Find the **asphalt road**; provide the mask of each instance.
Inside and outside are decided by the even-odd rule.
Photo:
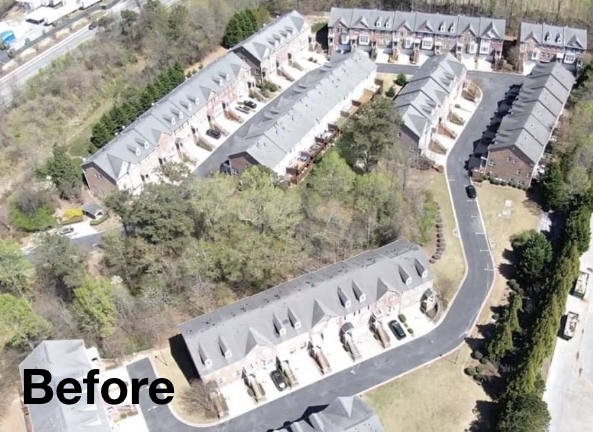
[[[0,105],[5,104],[10,104],[13,97],[13,90],[24,84],[30,78],[53,61],[83,43],[95,37],[98,29],[90,30],[85,26],[47,50],[41,53],[16,69],[8,73],[0,78]],[[138,10],[138,8],[136,0],[125,0],[115,5],[110,11],[114,16],[118,16],[123,9]],[[180,0],[160,0],[166,7],[170,7]]]
[[[521,82],[522,76],[477,72],[469,72],[471,77],[480,79],[484,94],[483,100],[451,152],[447,164],[447,173],[462,242],[466,255],[468,266],[467,275],[443,322],[432,332],[397,349],[386,352],[348,369],[328,377],[242,415],[215,426],[205,427],[190,426],[177,418],[166,405],[156,405],[149,398],[147,392],[141,393],[140,406],[151,432],[262,432],[282,427],[285,422],[300,418],[308,407],[328,405],[336,397],[354,395],[386,382],[443,356],[461,345],[473,327],[488,295],[494,279],[493,261],[477,203],[467,198],[465,188],[470,182],[465,166],[475,144],[497,110],[498,103],[512,84]],[[131,377],[155,379],[154,371],[148,359],[144,359],[127,366]]]

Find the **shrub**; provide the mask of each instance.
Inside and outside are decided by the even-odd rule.
[[[408,328],[408,333],[413,336],[414,334],[414,332],[412,328]]]
[[[395,81],[394,82],[398,85],[403,87],[404,86],[408,83],[408,79],[407,78],[404,74],[398,74],[398,75]]]
[[[64,212],[64,218],[67,219],[71,219],[81,217],[83,216],[83,210],[81,209],[69,209]]]
[[[465,368],[465,372],[468,376],[472,376],[473,377],[476,373],[476,368],[472,366]]]
[[[387,91],[385,94],[387,97],[392,98],[395,96],[395,90],[394,86],[391,86]]]
[[[107,213],[100,218],[95,220],[91,220],[90,223],[91,226],[95,226],[99,225],[109,218],[109,216]]]
[[[33,232],[47,230],[55,225],[55,219],[53,215],[54,210],[52,205],[45,204],[37,208],[34,213],[26,212],[20,208],[18,202],[13,200],[10,205],[10,218],[12,225],[22,230],[29,232]]]
[[[400,314],[399,316],[398,314],[398,318],[402,323],[406,323],[406,318],[404,314]]]
[[[484,367],[482,365],[478,365],[476,368],[477,375],[478,374],[482,374],[484,371]]]
[[[488,359],[484,357],[479,360],[482,365],[484,365],[488,363]]]
[[[477,351],[477,350],[473,352],[473,357],[477,360],[479,360],[483,358],[483,354],[479,351]]]

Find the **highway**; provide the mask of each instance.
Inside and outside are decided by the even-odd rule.
[[[433,331],[397,349],[388,351],[348,369],[327,377],[249,412],[214,426],[200,427],[186,423],[177,417],[167,405],[156,405],[145,392],[141,392],[140,405],[150,432],[264,432],[282,427],[286,422],[301,418],[307,408],[327,405],[337,397],[359,394],[436,360],[461,346],[473,328],[492,287],[495,275],[494,263],[477,200],[468,199],[465,188],[470,182],[466,167],[466,163],[508,89],[523,80],[523,76],[480,72],[470,72],[468,76],[480,79],[484,97],[448,157],[446,173],[456,217],[458,230],[467,262],[467,273],[454,300],[441,324]],[[148,358],[129,364],[128,369],[131,377],[155,379],[155,372]],[[393,65],[389,72],[397,72],[397,66]]]
[[[40,54],[0,78],[0,105],[4,104],[9,105],[13,99],[13,90],[23,85],[30,78],[59,57],[83,43],[92,39],[97,33],[98,29],[89,30],[87,25],[85,26]],[[127,0],[118,3],[109,10],[116,16],[123,10],[139,10],[136,0]],[[168,8],[180,0],[160,0]]]

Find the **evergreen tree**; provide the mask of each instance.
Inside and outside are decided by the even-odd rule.
[[[142,111],[143,112],[147,111],[158,98],[157,95],[157,91],[152,84],[148,84],[140,96],[139,105]]]
[[[105,113],[101,118],[100,121],[104,126],[107,133],[107,139],[106,143],[110,141],[114,137],[116,132],[117,132],[117,126],[114,122],[111,116],[111,112],[107,112],[109,113]]]
[[[546,168],[542,184],[543,188],[543,196],[545,204],[548,208],[557,209],[562,205],[564,200],[564,182],[563,177],[564,177],[560,163],[553,163]]]
[[[95,151],[101,148],[109,141],[110,137],[110,133],[106,128],[104,122],[100,121],[93,125],[92,130],[92,135],[90,139],[91,143],[93,147],[90,151]]]
[[[115,127],[115,133],[120,132],[124,128],[127,123],[126,115],[123,111],[118,105],[114,105],[109,111],[109,115]]]
[[[139,114],[138,112],[138,108],[134,105],[134,102],[129,102],[127,101],[123,103],[122,102],[121,109],[125,123],[126,126],[130,124],[135,121]]]
[[[231,48],[238,43],[243,40],[243,32],[241,24],[238,19],[236,14],[228,21],[223,38],[223,45],[227,48]]]
[[[526,394],[510,399],[504,401],[504,406],[495,429],[498,432],[542,432],[546,431],[551,419],[546,403],[539,396],[532,394]]]
[[[114,332],[117,321],[116,312],[112,287],[108,281],[101,279],[95,282],[87,275],[81,287],[74,290],[74,295],[73,308],[82,326],[90,331],[98,337],[102,339],[109,337]]]
[[[486,354],[489,359],[496,362],[503,358],[509,352],[514,348],[513,337],[513,333],[521,330],[519,322],[518,314],[522,307],[522,297],[515,293],[496,324],[494,337],[486,344]]]
[[[4,346],[23,347],[27,346],[32,349],[36,342],[47,338],[51,335],[52,329],[51,323],[43,318],[35,314],[27,300],[13,296],[12,294],[0,294],[0,346]]]
[[[248,29],[249,35],[250,35],[258,31],[258,27],[257,18],[253,10],[251,9],[246,9],[244,13],[248,23]]]
[[[77,161],[68,157],[64,148],[54,145],[52,157],[47,163],[45,171],[51,177],[52,181],[58,190],[61,198],[70,200],[79,197],[82,184],[80,165]]]

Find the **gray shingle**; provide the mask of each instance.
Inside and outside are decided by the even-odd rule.
[[[34,432],[107,432],[111,430],[105,409],[98,389],[95,385],[94,389],[96,402],[93,406],[86,403],[86,394],[76,403],[72,405],[63,405],[55,396],[49,403],[28,405],[30,418]],[[86,375],[92,367],[85,351],[84,340],[49,340],[41,343],[23,360],[19,367],[22,380],[24,369],[46,369],[53,375],[51,385],[55,393],[57,383],[65,378],[80,378]],[[41,397],[44,392],[39,389],[33,389],[33,397]],[[84,392],[86,392],[86,385],[79,381]]]
[[[525,42],[532,38],[539,44],[560,47],[566,47],[587,50],[587,30],[564,26],[564,27],[550,25],[543,23],[537,23],[521,22],[520,31],[520,42]]]
[[[213,62],[191,77],[159,101],[151,108],[130,125],[115,138],[87,159],[82,166],[96,165],[115,182],[125,174],[123,168],[125,163],[136,165],[140,163],[155,151],[163,134],[171,134],[197,112],[205,106],[211,93],[221,93],[237,80],[241,69],[249,70],[248,65],[235,54],[231,52]]]
[[[298,421],[292,423],[280,431],[285,432],[385,432],[380,421],[374,411],[359,397],[354,397],[340,397],[336,399],[321,411],[311,415],[305,419]]]
[[[312,273],[307,274],[256,295],[224,307],[180,325],[180,330],[200,375],[215,371],[245,357],[256,344],[267,345],[276,344],[307,332],[321,319],[327,316],[343,316],[375,302],[389,291],[400,292],[411,290],[433,278],[426,258],[420,246],[401,240],[375,250],[366,252],[348,260],[334,264]],[[225,358],[218,343],[221,336],[232,353],[232,359]],[[397,271],[397,265],[402,266],[411,277],[411,284],[406,285]],[[338,287],[351,298],[351,307],[346,310],[338,293]],[[275,323],[279,321],[284,325],[285,333],[281,336]],[[417,262],[428,271],[423,276],[417,269]],[[358,301],[357,290],[365,293],[365,301]],[[206,358],[212,362],[210,367],[205,366]],[[300,327],[294,325],[298,320]]]
[[[266,25],[261,29],[234,47],[232,51],[243,50],[255,59],[261,62],[264,59],[277,49],[278,47],[291,41],[298,37],[301,33],[303,28],[306,23],[304,18],[297,11],[294,11],[282,16],[271,23]]]
[[[465,66],[456,60],[452,54],[448,53],[429,58],[417,71],[395,99],[395,106],[401,117],[405,126],[418,137],[422,136],[427,126],[434,121],[434,115],[437,109],[451,93],[463,74]]]
[[[307,74],[296,83],[260,111],[247,127],[241,127],[227,141],[228,157],[245,152],[261,164],[273,169],[303,138],[323,118],[368,76],[376,67],[375,63],[364,53],[356,51],[349,54],[332,58],[331,62]]]

